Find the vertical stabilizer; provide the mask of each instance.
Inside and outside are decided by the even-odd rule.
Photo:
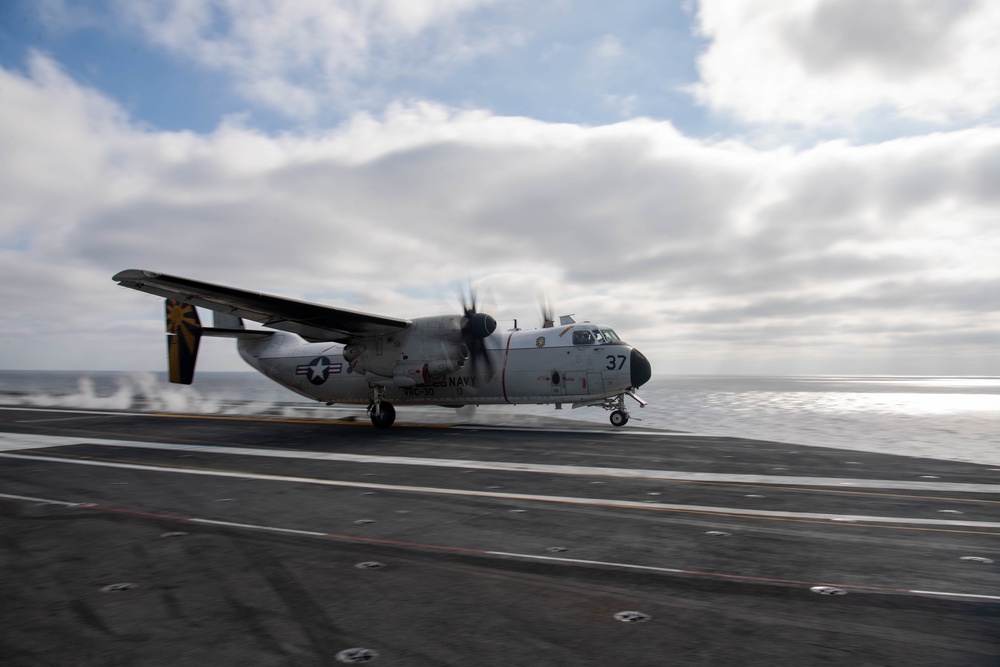
[[[167,298],[165,306],[169,372],[170,383],[192,384],[202,328],[195,306]]]

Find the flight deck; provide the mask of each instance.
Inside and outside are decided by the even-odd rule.
[[[375,665],[1000,665],[1000,469],[990,466],[715,436],[524,418],[525,429],[488,424],[407,424],[403,416],[390,431],[362,421],[171,415],[10,407],[0,409],[0,664],[14,665],[323,665],[362,662]]]

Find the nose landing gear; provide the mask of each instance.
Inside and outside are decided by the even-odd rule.
[[[620,395],[606,399],[603,405],[604,408],[612,411],[610,415],[610,422],[613,426],[618,427],[624,426],[628,422],[630,417],[625,405],[625,393]]]
[[[619,427],[623,426],[627,423],[629,419],[629,415],[627,412],[620,410],[613,410],[610,416],[610,421],[613,426]]]
[[[624,426],[629,420],[630,416],[625,404],[625,396],[627,395],[637,401],[641,407],[645,407],[647,403],[634,394],[632,390],[614,397],[606,399],[603,405],[604,408],[611,411],[610,420],[611,424],[616,427]]]

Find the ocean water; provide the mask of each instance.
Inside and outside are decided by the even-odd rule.
[[[832,376],[655,376],[638,394],[650,404],[646,408],[630,407],[633,423],[640,426],[716,435],[725,435],[855,450],[902,454],[1000,465],[1000,377]],[[200,373],[193,386],[170,385],[162,373],[0,371],[0,404],[118,410],[164,411],[209,414],[248,414],[305,417],[342,417],[349,414],[364,420],[363,407],[324,406],[294,394],[256,373]],[[437,423],[473,422],[503,425],[521,422],[529,414],[534,423],[568,419],[606,425],[609,413],[599,408],[564,409],[557,411],[551,406],[482,406],[475,410],[399,406],[398,421]]]

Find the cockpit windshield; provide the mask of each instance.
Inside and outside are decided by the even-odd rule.
[[[614,330],[606,328],[602,329],[576,329],[573,333],[573,343],[579,345],[602,345],[622,342]]]

